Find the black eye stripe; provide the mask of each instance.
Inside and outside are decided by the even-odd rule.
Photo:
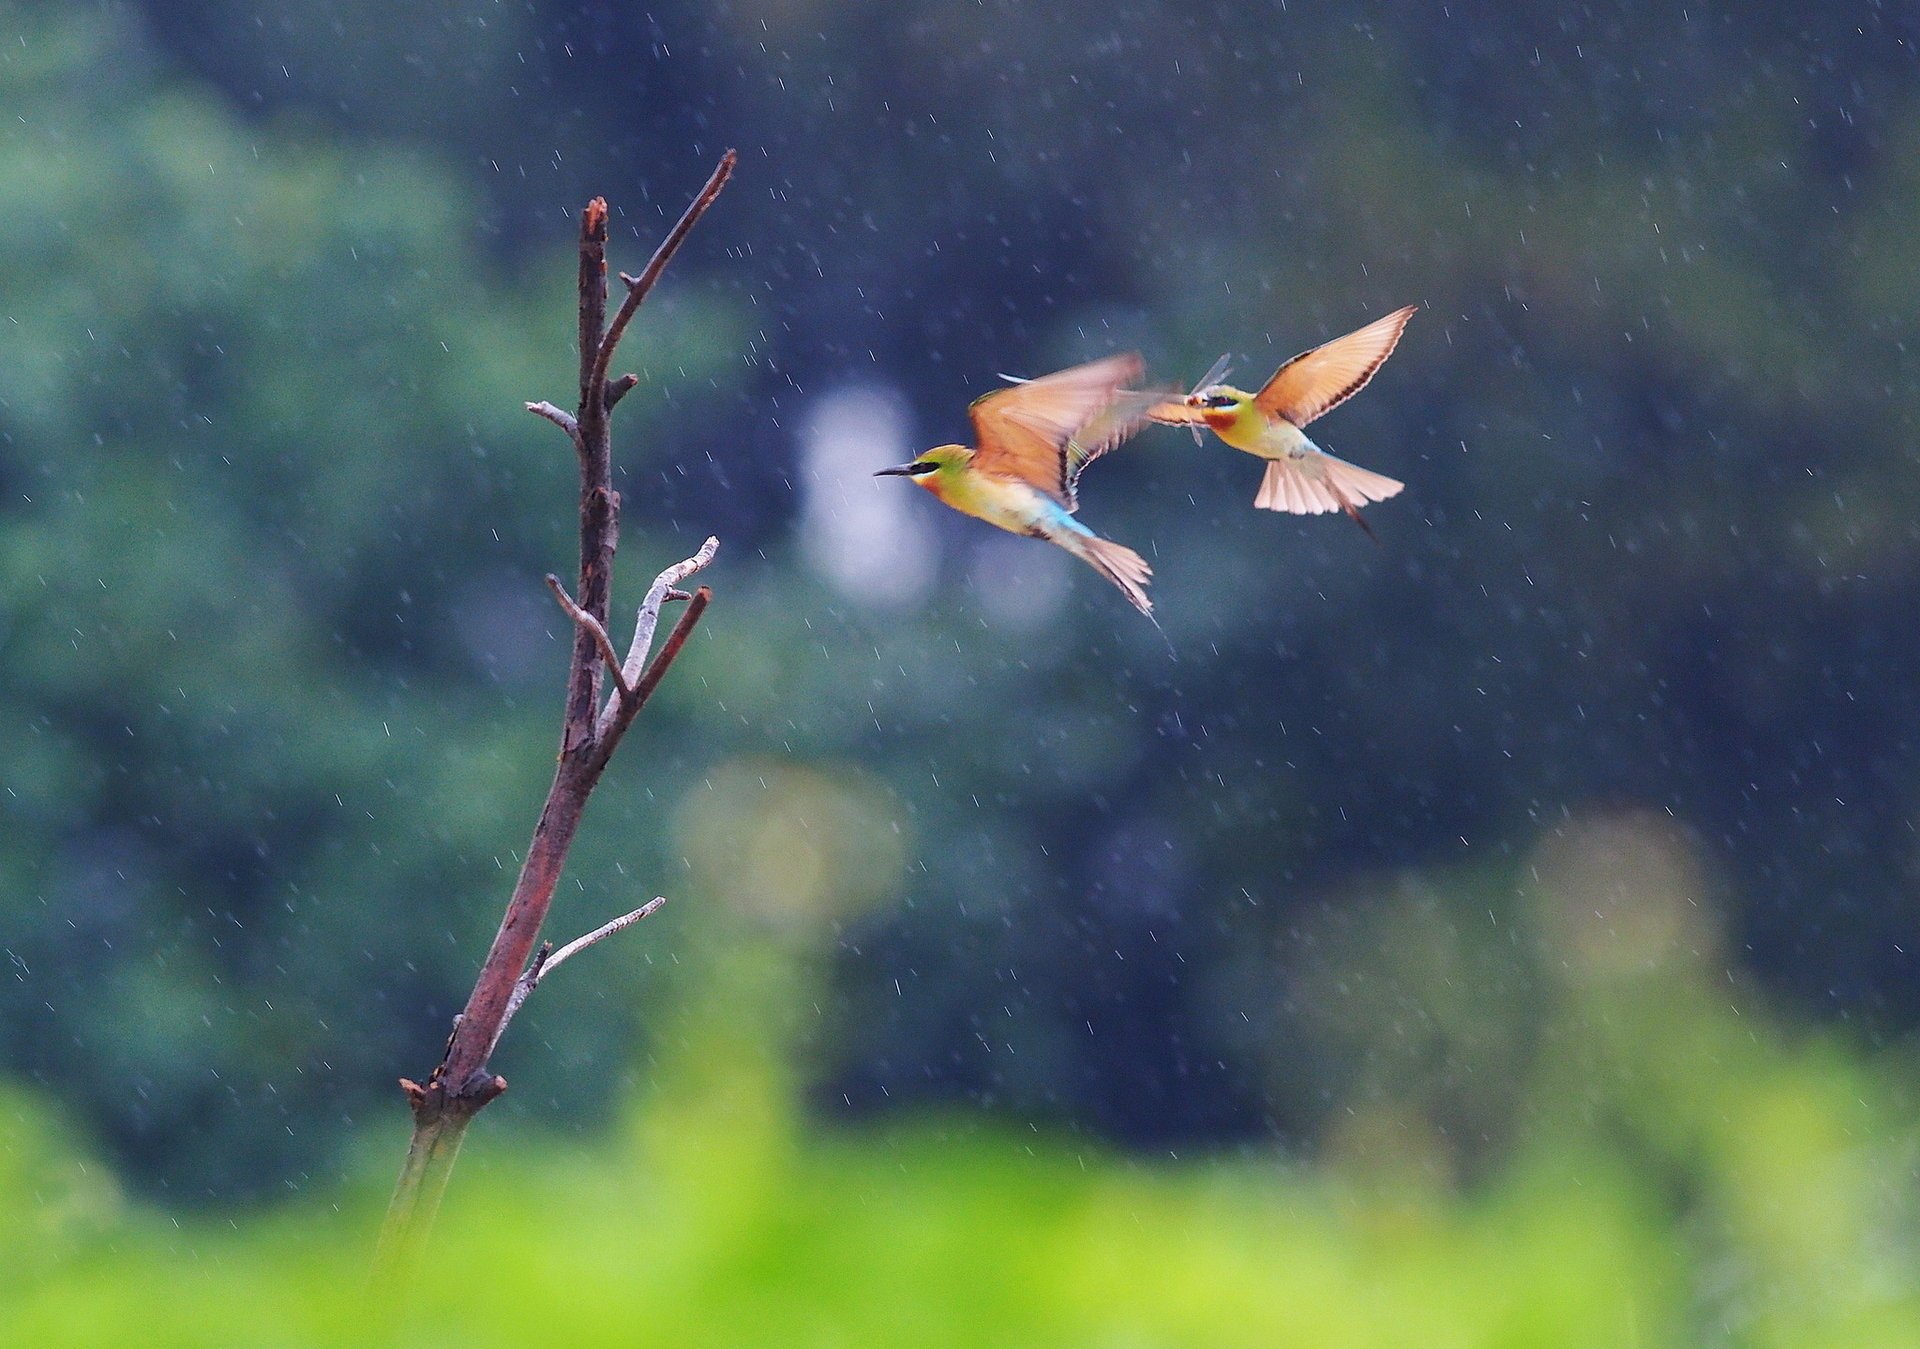
[[[937,471],[939,465],[932,463],[916,463],[910,467],[909,476],[922,476]]]

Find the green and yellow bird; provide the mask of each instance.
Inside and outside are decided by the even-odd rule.
[[[1201,424],[1210,428],[1227,444],[1268,461],[1254,504],[1257,508],[1303,514],[1343,511],[1372,538],[1373,531],[1360,516],[1359,506],[1389,498],[1403,490],[1403,482],[1355,466],[1320,449],[1302,428],[1363,389],[1391,353],[1417,306],[1407,306],[1344,336],[1296,356],[1282,365],[1256,394],[1218,382],[1227,374],[1224,357],[1187,397],[1155,404],[1147,413],[1154,422],[1191,427],[1198,439]]]
[[[1077,479],[1086,465],[1122,442],[1146,423],[1148,409],[1167,395],[1124,388],[1140,379],[1144,368],[1139,354],[1124,352],[995,391],[976,399],[968,409],[978,447],[949,444],[931,448],[907,464],[880,470],[875,476],[907,476],[952,508],[1015,534],[1044,539],[1086,562],[1121,590],[1135,607],[1151,618],[1152,605],[1145,591],[1152,568],[1133,550],[1095,535],[1075,519]]]

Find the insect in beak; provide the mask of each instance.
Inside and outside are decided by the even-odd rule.
[[[1223,354],[1194,386],[1185,401],[1188,406],[1198,408],[1210,405],[1201,396],[1202,391],[1220,383],[1231,373],[1230,354]],[[1203,437],[1198,426],[1194,424],[1191,428],[1196,445],[1203,443]]]

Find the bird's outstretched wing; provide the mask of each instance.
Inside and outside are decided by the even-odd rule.
[[[1001,389],[975,400],[969,410],[978,443],[973,468],[1027,482],[1071,510],[1074,502],[1073,487],[1079,468],[1140,425],[1137,419],[1124,432],[1125,416],[1108,426],[1103,415],[1121,394],[1124,386],[1140,378],[1145,366],[1137,353],[1121,353]],[[1076,442],[1083,430],[1089,437]]]
[[[1263,412],[1283,418],[1297,426],[1304,426],[1362,389],[1391,353],[1417,306],[1407,306],[1344,336],[1296,356],[1281,366],[1255,397],[1255,405]]]
[[[1168,389],[1122,390],[1116,391],[1108,403],[1070,437],[1065,453],[1067,507],[1071,511],[1077,507],[1077,484],[1081,473],[1086,466],[1130,439],[1149,421],[1151,411],[1173,395]]]

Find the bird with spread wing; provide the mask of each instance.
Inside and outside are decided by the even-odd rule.
[[[1043,539],[1082,559],[1120,589],[1137,609],[1151,617],[1152,606],[1145,590],[1152,569],[1135,551],[1096,535],[1075,519],[1077,482],[1083,467],[1127,439],[1145,423],[1150,406],[1166,398],[1166,393],[1126,389],[1141,378],[1144,367],[1138,354],[1124,352],[998,390],[974,400],[969,410],[978,447],[949,444],[930,449],[907,464],[880,470],[875,476],[906,476],[952,508],[1013,533]]]
[[[1158,423],[1190,426],[1198,439],[1200,426],[1210,427],[1226,444],[1269,461],[1254,503],[1257,508],[1308,515],[1343,511],[1371,537],[1373,532],[1359,514],[1360,505],[1387,499],[1403,490],[1403,482],[1361,468],[1325,452],[1304,433],[1303,427],[1363,389],[1392,352],[1417,306],[1407,306],[1344,336],[1300,354],[1282,365],[1257,393],[1249,393],[1221,382],[1227,373],[1225,356],[1188,396],[1153,405],[1147,415]]]

